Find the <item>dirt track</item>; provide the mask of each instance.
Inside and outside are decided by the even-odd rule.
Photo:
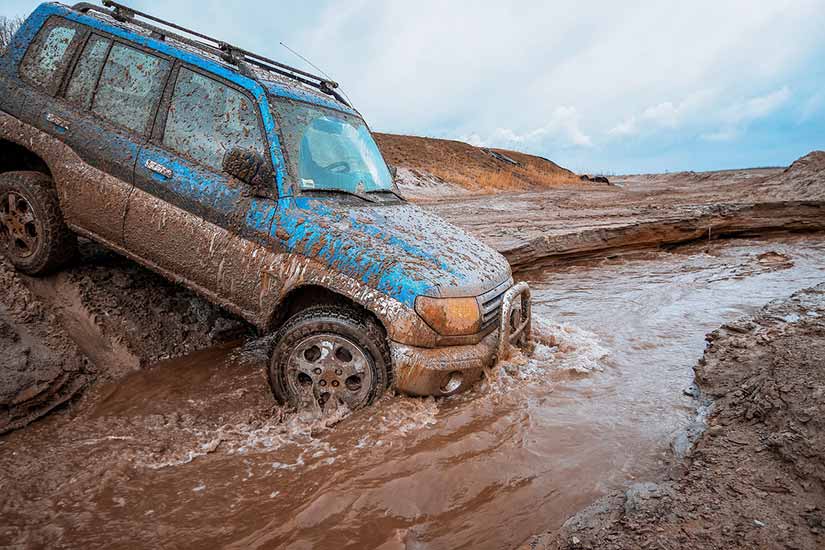
[[[561,529],[532,539],[523,548],[604,549],[645,548],[677,548],[692,549],[783,548],[816,549],[825,546],[825,421],[822,416],[825,402],[825,284],[798,292],[788,300],[769,304],[757,316],[724,326],[708,336],[709,347],[696,369],[697,384],[705,396],[714,400],[708,430],[702,435],[685,464],[674,461],[670,478],[637,483],[626,491],[604,497],[567,521]]]

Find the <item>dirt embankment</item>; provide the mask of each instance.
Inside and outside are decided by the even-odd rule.
[[[595,186],[591,183],[584,183],[572,172],[547,159],[523,153],[498,149],[479,148],[460,141],[388,134],[376,134],[376,139],[387,162],[397,167],[399,185],[403,193],[411,199],[422,200],[510,191],[540,190],[557,187],[585,188]]]
[[[815,160],[825,157],[825,153],[815,152],[798,161],[788,169],[761,169],[614,177],[615,187],[592,187],[585,190],[570,188],[455,199],[428,204],[427,207],[454,223],[469,230],[505,255],[515,269],[530,268],[574,257],[615,254],[622,251],[737,235],[752,235],[790,231],[817,231],[825,229],[825,164]]]
[[[765,194],[773,199],[786,200],[789,195],[802,200],[825,200],[825,185],[822,180],[825,176],[825,151],[814,151],[796,161],[780,174],[765,180],[759,187],[757,194]]]
[[[0,304],[0,433],[21,427],[74,397],[93,380],[104,381],[114,379],[164,358],[175,357],[235,338],[250,331],[250,327],[190,292],[94,244],[87,243],[82,246],[82,258],[65,270],[49,277],[34,279],[17,274],[5,260],[0,259],[0,284],[4,290]]]
[[[94,366],[88,362],[54,316],[21,282],[7,263],[0,259],[0,285],[4,290],[3,300],[0,304],[0,434],[23,426],[36,419],[75,396],[94,375]]]
[[[597,549],[654,548],[709,549],[768,548],[816,549],[825,547],[825,400],[825,284],[798,292],[787,300],[771,303],[754,317],[726,325],[707,336],[709,345],[703,358],[695,368],[697,383],[704,395],[713,399],[708,428],[684,463],[674,463],[669,479],[635,484],[623,493],[610,494],[568,520],[561,529],[531,539],[524,548]]]

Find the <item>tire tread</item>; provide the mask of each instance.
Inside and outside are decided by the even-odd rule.
[[[39,172],[19,171],[0,174],[0,195],[5,191],[15,191],[28,197],[33,207],[42,211],[43,244],[41,249],[28,259],[23,260],[8,256],[10,260],[18,270],[30,275],[46,275],[59,269],[77,255],[77,239],[74,233],[66,226],[51,177]]]
[[[296,342],[319,331],[333,330],[335,321],[359,328],[376,350],[366,349],[372,357],[379,378],[382,383],[370,397],[368,403],[370,404],[383,394],[392,384],[392,364],[391,355],[384,331],[372,317],[350,306],[334,305],[316,305],[301,311],[287,320],[276,333],[268,371],[268,380],[278,402],[293,405],[285,389],[281,387],[279,377],[273,372],[275,368],[274,361],[278,348],[284,344],[286,339]]]

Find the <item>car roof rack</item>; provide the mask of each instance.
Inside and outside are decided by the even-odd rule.
[[[347,106],[351,107],[336,90],[339,85],[334,81],[279,62],[173,23],[110,0],[102,0],[103,7],[85,2],[75,4],[72,9],[83,13],[96,12],[106,15],[122,23],[129,23],[149,31],[154,38],[165,40],[167,37],[217,57],[225,62],[239,67],[245,75],[255,79],[254,71],[247,70],[248,66],[256,67],[296,81],[319,90]],[[152,24],[144,20],[153,22],[187,35],[179,34]]]

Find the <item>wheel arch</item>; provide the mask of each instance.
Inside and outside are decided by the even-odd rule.
[[[343,305],[354,308],[372,318],[382,330],[386,338],[388,332],[387,328],[381,318],[368,308],[342,293],[325,286],[314,283],[307,283],[291,289],[277,304],[268,318],[266,325],[266,332],[275,332],[292,316],[310,307],[318,305]]]
[[[51,169],[46,161],[39,155],[23,145],[7,139],[0,138],[0,173],[19,171],[32,171],[39,172],[51,178],[53,178]]]

